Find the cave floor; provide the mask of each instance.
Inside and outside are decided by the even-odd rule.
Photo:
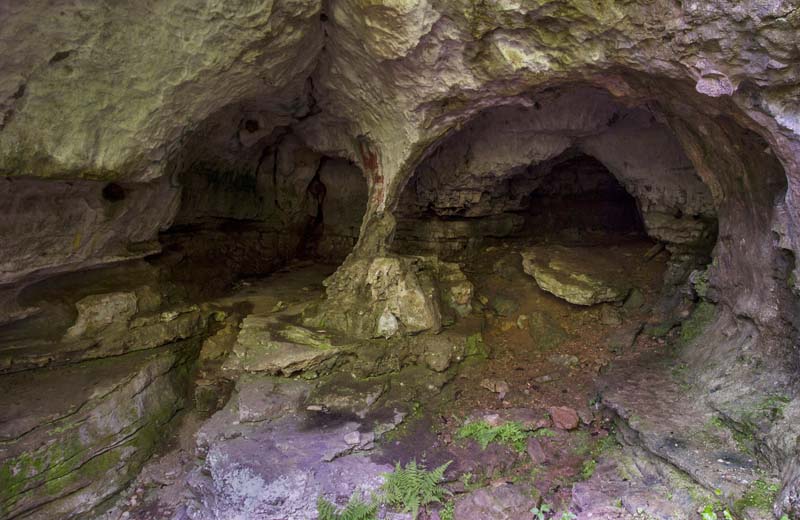
[[[699,507],[715,502],[716,497],[687,478],[679,463],[629,441],[637,434],[601,401],[604,374],[613,373],[615,381],[634,380],[639,369],[671,359],[674,334],[663,328],[655,310],[668,254],[652,255],[651,241],[623,240],[613,244],[593,244],[592,251],[599,257],[613,255],[637,293],[624,302],[574,306],[540,289],[520,264],[521,243],[487,248],[463,269],[475,287],[474,311],[434,336],[421,335],[407,341],[375,340],[357,342],[318,331],[306,331],[305,344],[325,341],[337,354],[319,361],[316,370],[285,369],[282,378],[253,368],[249,353],[237,353],[239,327],[225,327],[208,340],[200,355],[198,384],[217,392],[221,381],[233,381],[233,397],[208,410],[186,409],[167,447],[146,466],[124,500],[104,518],[312,518],[317,493],[344,505],[354,489],[375,491],[380,474],[413,460],[431,468],[450,462],[445,476],[456,505],[456,518],[530,518],[531,507],[547,503],[558,516],[570,511],[580,518],[694,518]],[[336,267],[306,262],[295,264],[266,278],[242,280],[229,295],[204,305],[243,313],[241,329],[272,330],[299,322],[303,311],[325,294],[322,282]],[[459,434],[464,424],[481,421],[490,426],[514,422],[526,431],[521,445],[491,442],[485,447]],[[418,366],[433,340],[476,347],[477,355],[457,356],[435,370]],[[652,377],[653,401],[642,400],[626,414],[647,414],[648,407],[658,406],[659,384],[683,391],[676,381],[661,382]],[[753,479],[753,462],[738,454],[743,478]],[[239,362],[233,368],[223,355],[205,352],[211,343]],[[730,435],[720,435],[719,444],[731,448]],[[441,518],[433,506],[421,518]],[[385,518],[403,518],[407,516],[382,511]],[[710,417],[699,415],[684,421],[707,421]],[[692,459],[691,445],[681,456]],[[375,371],[377,365],[394,367]]]

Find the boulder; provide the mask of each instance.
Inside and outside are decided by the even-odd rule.
[[[331,421],[324,412],[286,413],[269,421],[244,425],[231,425],[231,407],[227,407],[205,424],[198,434],[199,452],[203,459],[202,466],[195,469],[189,479],[191,494],[189,502],[189,518],[257,518],[263,520],[311,520],[317,517],[316,498],[322,497],[335,502],[341,497],[349,497],[356,491],[367,497],[382,485],[382,474],[393,470],[390,465],[376,463],[356,452],[371,446],[375,436],[359,422],[347,420]],[[326,429],[308,426],[329,422]]]
[[[609,256],[600,257],[589,247],[536,246],[522,251],[524,271],[535,279],[540,288],[573,304],[587,306],[605,302],[623,301],[630,291],[630,285],[625,279],[625,274],[621,267],[622,263]]]
[[[233,351],[223,365],[223,369],[231,371],[262,372],[267,374],[288,376],[298,373],[318,369],[322,364],[340,353],[340,348],[334,347],[326,337],[311,330],[300,327],[282,325],[273,318],[250,315],[243,319]]]
[[[437,257],[386,255],[355,260],[339,269],[336,274],[326,281],[328,297],[318,308],[310,309],[305,318],[305,323],[310,326],[335,329],[357,338],[385,338],[414,334],[425,331],[438,332],[442,329],[443,315],[449,313],[448,319],[471,313],[474,288],[456,263],[442,262]]]
[[[116,292],[111,293],[91,295],[79,300],[76,304],[78,315],[76,322],[66,333],[64,340],[76,339],[85,335],[95,335],[113,324],[124,327],[137,311],[137,299],[136,294],[129,292]]]
[[[300,408],[310,392],[310,385],[306,382],[276,377],[265,376],[256,374],[245,374],[236,381],[236,405],[239,422],[258,422],[271,419]]]

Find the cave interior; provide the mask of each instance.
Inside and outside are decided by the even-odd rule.
[[[796,397],[798,304],[794,256],[774,224],[789,190],[788,172],[767,134],[735,106],[675,80],[627,73],[637,89],[621,92],[602,77],[556,81],[454,108],[430,119],[431,132],[406,154],[391,176],[381,174],[380,143],[329,109],[310,79],[297,89],[291,106],[256,97],[232,100],[193,125],[163,156],[163,175],[145,178],[2,177],[0,316],[0,519],[89,518],[102,519],[323,519],[323,508],[374,501],[370,518],[412,518],[406,503],[379,498],[388,475],[412,464],[443,471],[435,484],[441,495],[420,504],[420,519],[522,519],[615,518],[799,518],[800,474],[795,443],[800,431],[800,403]]]

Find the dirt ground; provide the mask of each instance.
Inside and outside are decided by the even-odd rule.
[[[501,482],[529,483],[533,493],[556,510],[566,510],[571,500],[572,484],[592,475],[599,453],[615,445],[612,422],[597,409],[596,377],[610,363],[625,363],[626,359],[664,348],[665,342],[640,333],[631,349],[610,348],[608,338],[621,329],[642,326],[652,317],[652,308],[659,296],[667,254],[644,258],[653,242],[631,239],[596,246],[596,255],[614,254],[628,260],[622,267],[644,298],[639,308],[623,307],[621,303],[582,307],[570,304],[540,289],[529,275],[513,267],[523,243],[487,248],[474,263],[465,264],[464,270],[475,285],[478,302],[485,302],[483,311],[453,326],[467,336],[479,332],[490,353],[487,358],[470,360],[464,363],[455,379],[434,402],[425,403],[420,414],[394,439],[380,446],[385,460],[420,461],[430,468],[451,460],[447,475],[453,492],[459,493],[485,485],[496,485]],[[458,431],[465,422],[488,417],[491,421],[493,414],[502,417],[540,417],[545,426],[536,440],[543,452],[536,461],[527,453],[491,444],[483,451],[475,441],[458,438]],[[542,312],[568,335],[557,345],[542,345],[520,318]],[[555,406],[573,408],[580,417],[580,425],[572,431],[559,430],[547,420],[550,408]],[[506,383],[509,390],[503,395],[486,388],[486,381]]]

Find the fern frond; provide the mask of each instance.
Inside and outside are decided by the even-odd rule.
[[[456,436],[460,439],[473,438],[484,450],[491,442],[498,442],[509,446],[520,452],[525,451],[527,439],[530,435],[519,422],[507,422],[499,426],[492,426],[485,421],[477,421],[464,424],[458,431]]]
[[[423,467],[418,465],[414,459],[402,467],[398,461],[393,472],[384,475],[386,479],[383,488],[385,502],[402,511],[411,513],[414,520],[418,517],[420,508],[434,502],[441,502],[447,491],[440,484],[444,477],[444,473],[452,461],[445,463],[432,471],[428,471]]]
[[[324,498],[320,496],[317,500],[317,506],[318,520],[339,520],[339,516],[337,512],[337,508],[330,502]]]
[[[354,493],[343,510],[339,513],[336,506],[321,497],[318,498],[317,503],[318,520],[377,520],[377,515],[379,504],[373,501],[366,502],[361,499]]]

